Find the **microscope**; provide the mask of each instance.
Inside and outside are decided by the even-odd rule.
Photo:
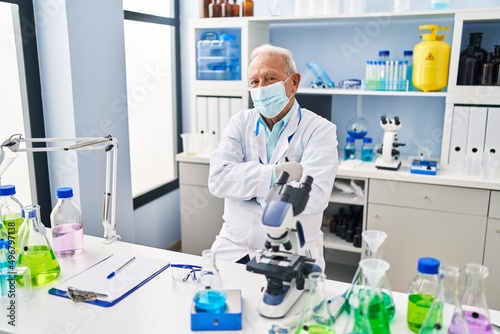
[[[246,269],[251,272],[265,275],[267,280],[267,286],[258,305],[258,311],[262,316],[270,318],[280,318],[284,316],[297,300],[304,290],[305,283],[308,276],[312,271],[322,271],[319,267],[314,265],[315,260],[311,258],[309,250],[304,248],[305,240],[301,222],[293,218],[304,210],[308,200],[313,178],[309,175],[297,188],[286,184],[289,177],[288,173],[283,172],[277,182],[270,190],[266,198],[266,205],[262,218],[262,223],[267,235],[264,249],[258,252],[257,256],[247,263]]]
[[[385,116],[381,116],[381,121],[380,125],[384,131],[384,137],[382,147],[376,151],[383,156],[376,159],[375,166],[379,169],[396,170],[400,167],[401,163],[399,159],[399,155],[400,153],[397,147],[404,146],[406,144],[397,142],[397,132],[402,126],[398,116],[394,117],[394,119],[389,119]]]

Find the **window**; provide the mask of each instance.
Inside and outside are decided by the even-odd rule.
[[[180,100],[178,64],[179,45],[178,0],[153,1],[138,1],[124,0],[125,18],[124,22],[128,104],[129,133],[131,164],[131,178],[134,209],[178,187],[175,155],[178,150],[177,135],[180,122]]]
[[[0,108],[1,112],[0,131],[0,144],[14,134],[21,134],[27,138],[45,138],[38,61],[34,25],[33,4],[29,1],[16,0],[6,1],[0,0]],[[45,207],[51,207],[50,192],[47,163],[47,157],[45,153],[30,154],[20,153],[8,168],[3,171],[0,165],[1,184],[14,184],[16,188],[16,197],[25,205],[35,203]],[[49,212],[42,212],[42,220],[47,225]],[[6,149],[5,154],[10,156],[15,154]]]

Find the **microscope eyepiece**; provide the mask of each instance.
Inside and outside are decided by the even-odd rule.
[[[381,120],[382,124],[387,124],[387,120],[386,116],[381,116]]]
[[[395,116],[394,119],[395,125],[400,125],[400,121],[398,116]]]
[[[309,192],[311,191],[311,187],[313,182],[313,178],[312,177],[308,175],[303,183],[300,184],[300,188],[302,188]]]
[[[289,176],[289,174],[285,171],[283,171],[279,177],[278,181],[275,183],[281,185],[285,185],[287,183]]]

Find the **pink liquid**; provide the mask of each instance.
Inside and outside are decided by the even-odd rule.
[[[53,233],[53,249],[57,257],[70,257],[75,256],[79,254],[83,251],[83,229],[81,225],[77,224],[66,224],[55,227],[52,231]]]
[[[493,334],[493,329],[490,320],[484,315],[471,311],[464,311],[464,316],[468,325],[468,329],[470,334]],[[448,331],[450,333],[460,333],[459,329],[455,328],[453,318]]]

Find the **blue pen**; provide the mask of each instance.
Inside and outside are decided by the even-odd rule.
[[[109,279],[116,275],[116,273],[117,273],[122,270],[122,269],[128,265],[133,261],[135,260],[135,257],[132,258],[120,267],[114,271],[110,273],[107,277],[107,279]]]

